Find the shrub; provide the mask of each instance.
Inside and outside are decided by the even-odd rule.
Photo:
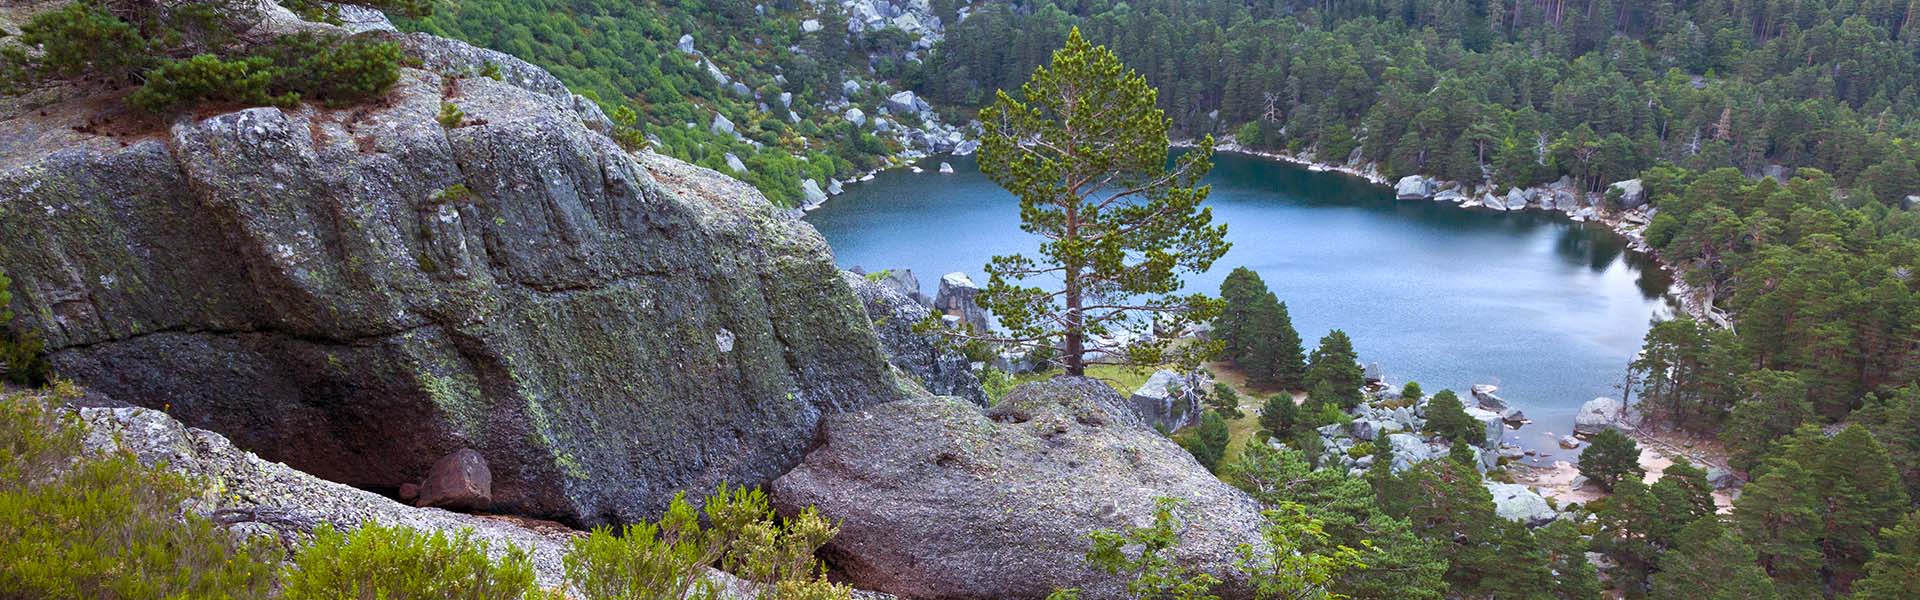
[[[325,525],[317,529],[313,539],[282,571],[283,582],[282,597],[286,600],[332,600],[346,598],[379,598],[385,600],[514,600],[538,595],[532,564],[522,550],[508,546],[498,562],[488,557],[489,543],[473,539],[469,530],[451,535],[369,523],[347,534]]]
[[[48,368],[44,359],[41,342],[35,334],[18,330],[12,326],[10,280],[5,274],[4,269],[0,269],[0,379],[20,385],[36,386],[44,383],[48,376]]]
[[[1472,444],[1478,444],[1485,441],[1486,433],[1485,427],[1465,412],[1463,404],[1452,390],[1442,390],[1434,395],[1428,403],[1425,411],[1428,429],[1451,440],[1462,441]]]
[[[274,89],[291,91],[334,107],[343,106],[377,97],[398,82],[402,52],[395,43],[374,41],[358,36],[327,35],[304,32],[279,37],[261,51],[276,65]]]
[[[1263,430],[1271,437],[1283,437],[1295,426],[1297,419],[1298,407],[1290,395],[1282,393],[1270,396],[1263,405],[1260,413],[1259,422]]]
[[[136,108],[155,114],[167,114],[207,101],[233,102],[262,105],[290,106],[298,101],[299,94],[291,92],[275,96],[271,93],[272,85],[277,78],[277,70],[270,59],[263,57],[249,57],[227,61],[211,54],[200,54],[189,59],[166,63],[146,73],[146,83],[127,97],[127,102]]]
[[[1578,463],[1579,472],[1592,480],[1604,490],[1611,491],[1616,484],[1627,476],[1644,474],[1644,470],[1639,464],[1639,450],[1635,441],[1616,430],[1606,429],[1595,435],[1586,449],[1582,451]]]
[[[792,518],[776,521],[765,494],[758,489],[722,487],[705,501],[706,528],[683,494],[677,495],[659,521],[629,524],[616,536],[610,527],[596,528],[588,537],[576,538],[564,561],[569,587],[585,600],[667,599],[710,598],[718,591],[705,576],[707,566],[719,564],[762,588],[761,597],[804,599],[850,598],[851,589],[826,582],[823,568],[814,558],[814,552],[837,532],[837,528],[809,509]]]
[[[42,53],[27,69],[40,76],[67,78],[90,76],[112,83],[130,82],[153,62],[147,41],[135,27],[92,2],[78,2],[35,16],[22,30],[20,41],[27,46],[40,48]],[[26,60],[23,54],[17,60]]]
[[[441,109],[436,118],[440,124],[447,128],[457,128],[465,121],[465,113],[456,105],[450,102],[443,102]]]
[[[1245,414],[1239,407],[1240,401],[1238,394],[1233,388],[1224,383],[1216,383],[1212,393],[1206,397],[1207,404],[1224,418],[1236,420],[1244,418]]]
[[[13,391],[0,396],[0,587],[9,597],[53,599],[264,598],[272,585],[271,547],[254,543],[235,548],[226,534],[192,510],[182,510],[199,486],[177,473],[143,466],[129,455],[119,454],[102,458],[83,456],[80,443],[85,430],[76,418],[51,408],[65,397]]]

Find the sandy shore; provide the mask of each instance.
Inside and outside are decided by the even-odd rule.
[[[1682,458],[1702,470],[1712,467],[1725,468],[1726,453],[1716,440],[1667,431],[1656,432],[1636,431],[1631,434],[1641,448],[1639,462],[1647,474],[1644,480],[1650,484],[1659,480],[1666,469]],[[1570,503],[1585,503],[1606,496],[1597,486],[1590,485],[1574,488],[1571,483],[1579,476],[1577,465],[1571,461],[1561,460],[1545,466],[1514,464],[1508,467],[1516,482],[1536,488],[1542,495],[1553,499],[1562,507]],[[1713,495],[1718,511],[1725,513],[1731,508],[1733,500],[1732,490],[1716,490]]]

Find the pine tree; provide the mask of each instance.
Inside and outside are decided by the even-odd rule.
[[[1247,360],[1254,368],[1248,372],[1251,380],[1256,372],[1260,374],[1259,384],[1288,390],[1305,388],[1306,370],[1305,355],[1301,340],[1291,321],[1287,306],[1269,291],[1259,299],[1252,316],[1252,334],[1258,340],[1251,345],[1253,349]]]
[[[1205,272],[1227,249],[1226,226],[1212,224],[1211,209],[1202,207],[1210,188],[1198,182],[1211,168],[1212,137],[1206,137],[1169,165],[1169,120],[1157,105],[1157,93],[1142,76],[1125,67],[1111,50],[1085,41],[1076,27],[1048,64],[1035,69],[1017,99],[1003,91],[979,116],[984,126],[978,164],[985,175],[1020,199],[1023,230],[1047,239],[1037,259],[1023,255],[996,256],[986,268],[990,280],[977,298],[1010,333],[999,341],[1021,345],[1046,345],[1061,339],[1066,375],[1081,376],[1089,355],[1103,355],[1141,365],[1167,362],[1172,337],[1144,335],[1126,348],[1088,348],[1088,337],[1155,325],[1178,328],[1185,323],[1212,320],[1220,310],[1217,302],[1200,295],[1176,295],[1180,272]],[[1022,284],[1037,279],[1061,281],[1060,289],[1050,290]],[[1182,346],[1176,351],[1205,354],[1210,345]],[[1181,362],[1202,358],[1191,354]]]
[[[1425,409],[1426,424],[1429,430],[1450,440],[1474,444],[1485,443],[1485,426],[1466,413],[1462,402],[1452,390],[1440,390],[1428,402]]]
[[[1238,420],[1244,417],[1244,413],[1240,408],[1240,398],[1237,392],[1231,387],[1224,383],[1216,383],[1212,393],[1207,396],[1207,402],[1210,408],[1226,419]]]
[[[1913,512],[1895,526],[1883,532],[1880,546],[1866,567],[1866,576],[1856,581],[1853,587],[1853,600],[1910,600],[1920,589],[1920,512]]]
[[[1744,487],[1732,513],[1734,528],[1755,551],[1760,566],[1771,575],[1786,596],[1799,598],[1814,595],[1822,583],[1819,573],[1822,558],[1818,541],[1823,527],[1818,489],[1812,475],[1798,461],[1782,460],[1770,465],[1766,473]]]
[[[1656,521],[1649,535],[1662,545],[1671,546],[1684,528],[1703,518],[1715,514],[1712,485],[1708,482],[1704,471],[1694,466],[1683,458],[1677,458],[1675,463],[1664,470],[1659,480],[1650,486],[1650,491],[1655,499],[1658,509]]]
[[[1765,571],[1757,565],[1755,551],[1730,529],[1721,525],[1716,517],[1706,516],[1687,526],[1681,534],[1677,549],[1664,555],[1660,561],[1661,571],[1654,575],[1649,596],[1651,600],[1771,600],[1778,597],[1774,585]]]
[[[1324,381],[1331,389],[1339,394],[1337,405],[1343,409],[1349,409],[1358,405],[1361,400],[1360,388],[1364,385],[1364,370],[1360,365],[1350,339],[1343,331],[1335,329],[1321,339],[1318,346],[1313,352],[1308,362],[1306,381],[1310,389],[1315,389]]]
[[[1420,400],[1424,395],[1419,383],[1414,381],[1410,381],[1405,384],[1400,392],[1400,396],[1402,400],[1411,402]]]
[[[1567,520],[1557,520],[1533,531],[1540,546],[1546,554],[1554,577],[1550,597],[1556,600],[1595,600],[1600,597],[1600,585],[1595,566],[1584,556],[1590,546],[1575,524]]]
[[[1612,491],[1622,479],[1630,478],[1637,479],[1646,473],[1639,463],[1639,448],[1634,441],[1616,430],[1607,429],[1592,437],[1588,447],[1582,451],[1578,465],[1580,473],[1592,480],[1604,490]]]
[[[1298,406],[1294,403],[1293,398],[1286,394],[1276,394],[1268,398],[1262,406],[1259,422],[1263,430],[1269,437],[1283,439],[1292,431],[1297,421]]]
[[[1259,341],[1253,334],[1253,314],[1267,290],[1264,283],[1256,272],[1243,266],[1234,268],[1222,281],[1219,294],[1222,305],[1221,313],[1214,321],[1213,335],[1223,343],[1222,354],[1244,370],[1249,369],[1249,358],[1253,353],[1253,345]]]
[[[1618,483],[1597,517],[1599,528],[1593,539],[1594,549],[1612,558],[1618,566],[1611,574],[1616,587],[1632,595],[1638,592],[1651,572],[1662,549],[1647,533],[1654,528],[1658,509],[1657,502],[1644,482],[1638,478],[1625,478]]]
[[[1230,431],[1218,412],[1208,411],[1203,416],[1198,430],[1183,443],[1186,448],[1202,466],[1211,471],[1218,469],[1230,442]]]
[[[1859,577],[1876,548],[1880,531],[1895,524],[1907,508],[1907,497],[1885,449],[1864,427],[1853,425],[1841,431],[1823,448],[1823,459],[1813,471],[1824,497],[1823,511],[1825,536],[1821,546],[1827,568],[1838,589],[1845,589],[1854,578]]]
[[[1812,418],[1813,408],[1806,395],[1806,387],[1796,373],[1762,369],[1741,377],[1742,400],[1735,405],[1726,426],[1721,433],[1721,438],[1734,453],[1729,462],[1736,468],[1750,469],[1781,439]]]

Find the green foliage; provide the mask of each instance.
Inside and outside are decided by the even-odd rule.
[[[1410,381],[1405,384],[1400,392],[1400,396],[1402,400],[1411,401],[1416,401],[1425,396],[1418,382]]]
[[[489,543],[474,539],[470,530],[451,535],[369,523],[347,533],[322,524],[312,539],[282,571],[282,597],[288,600],[330,600],[342,598],[362,598],[438,600],[514,600],[538,596],[532,564],[522,549],[510,547],[502,549],[498,560],[489,557]]]
[[[1579,472],[1593,481],[1604,490],[1611,491],[1621,480],[1631,477],[1636,479],[1644,475],[1645,471],[1639,464],[1640,449],[1634,441],[1615,429],[1606,429],[1593,436],[1587,448],[1582,451],[1578,463]]]
[[[1485,442],[1486,430],[1482,423],[1476,420],[1466,413],[1463,403],[1452,390],[1441,390],[1430,399],[1425,408],[1426,426],[1435,433],[1450,440],[1461,441],[1471,444],[1480,444]]]
[[[14,316],[10,309],[12,298],[10,289],[11,279],[6,276],[4,269],[0,269],[0,379],[14,384],[31,386],[43,384],[49,378],[49,370],[42,352],[42,343],[35,333],[16,326],[12,321]]]
[[[443,102],[435,119],[445,128],[451,129],[460,127],[465,121],[465,113],[455,104],[451,102]]]
[[[1258,550],[1251,544],[1242,544],[1236,548],[1236,568],[1248,574],[1256,597],[1307,600],[1332,600],[1343,597],[1336,590],[1339,578],[1348,572],[1366,568],[1359,551],[1349,547],[1333,545],[1322,521],[1310,515],[1301,504],[1282,503],[1263,512],[1265,519],[1260,535],[1265,547]]]
[[[1867,575],[1853,584],[1853,599],[1860,600],[1893,600],[1911,598],[1915,590],[1920,590],[1920,512],[1914,512],[1889,529],[1883,531],[1881,544],[1866,568]]]
[[[1203,415],[1197,431],[1183,442],[1183,446],[1190,452],[1201,465],[1211,471],[1218,470],[1229,443],[1230,433],[1225,421],[1217,411],[1208,411]]]
[[[851,589],[826,582],[823,568],[813,556],[838,530],[810,509],[788,519],[776,519],[764,493],[759,489],[723,486],[705,501],[706,526],[684,495],[677,495],[659,521],[626,525],[617,535],[608,527],[596,528],[589,536],[576,538],[564,561],[569,588],[585,600],[610,600],[634,598],[680,599],[717,597],[718,589],[704,574],[709,565],[720,565],[760,587],[763,597],[792,598],[850,598]]]
[[[978,377],[982,389],[989,399],[990,404],[995,404],[1015,387],[1017,383],[1013,377],[1005,372],[993,367],[986,367],[979,372]]]
[[[1082,375],[1088,355],[1120,351],[1087,347],[1087,338],[1209,320],[1220,310],[1217,302],[1200,295],[1177,295],[1181,272],[1203,272],[1226,251],[1225,226],[1212,224],[1211,209],[1201,207],[1210,189],[1198,182],[1210,168],[1211,141],[1169,163],[1169,120],[1155,104],[1157,92],[1106,48],[1090,45],[1074,32],[1047,66],[1036,68],[1018,99],[1001,91],[993,105],[981,111],[980,171],[1020,199],[1023,230],[1049,239],[1039,250],[1039,259],[1020,254],[995,257],[986,267],[990,280],[979,295],[980,304],[996,314],[1016,344],[1038,344],[1060,337],[1064,347],[1062,359],[1067,375]],[[1168,363],[1169,336],[1143,336],[1123,350],[1123,358],[1135,364]],[[1172,362],[1196,362],[1213,349],[1209,344],[1179,346],[1182,357]],[[1021,284],[1025,280],[1058,277],[1062,287],[1054,291]]]
[[[1680,537],[1678,548],[1661,559],[1662,570],[1654,576],[1649,598],[1656,600],[1767,600],[1778,597],[1775,588],[1766,571],[1758,566],[1754,550],[1741,540],[1734,531],[1721,525],[1715,517],[1708,516],[1700,519],[1687,527]]]
[[[38,14],[21,29],[20,43],[40,49],[42,55],[26,64],[17,64],[16,68],[26,69],[34,77],[72,78],[93,77],[112,83],[130,82],[153,62],[145,37],[133,26],[94,2],[75,2],[58,9]]]
[[[332,108],[366,101],[381,95],[397,83],[403,55],[398,45],[390,42],[375,42],[363,37],[314,34],[304,32],[282,36],[269,43],[260,53],[276,64],[275,89],[296,93],[307,99],[321,101]]]
[[[1216,383],[1211,394],[1206,397],[1207,403],[1212,410],[1219,413],[1224,419],[1235,420],[1244,418],[1245,414],[1240,408],[1240,398],[1238,393],[1230,386],[1224,383]]]
[[[1296,423],[1298,408],[1292,397],[1286,394],[1276,394],[1268,398],[1262,406],[1259,417],[1259,423],[1263,431],[1270,437],[1283,438],[1292,431]]]
[[[1318,345],[1309,358],[1305,380],[1311,390],[1318,390],[1323,383],[1337,395],[1331,398],[1343,410],[1355,408],[1362,400],[1361,388],[1365,385],[1364,370],[1360,365],[1350,339],[1342,330],[1335,329],[1321,339]]]
[[[1285,304],[1280,302],[1256,273],[1244,267],[1238,267],[1223,280],[1221,287],[1222,312],[1215,320],[1214,335],[1224,343],[1223,354],[1246,372],[1250,384],[1262,387],[1277,387],[1283,389],[1301,389],[1305,387],[1305,358],[1298,333],[1293,327]]]
[[[143,466],[130,455],[85,456],[80,448],[85,429],[71,413],[60,413],[53,407],[77,394],[67,387],[56,394],[10,391],[0,395],[0,589],[11,597],[63,600],[174,598],[242,599],[266,597],[272,585],[272,548],[256,543],[233,548],[230,536],[194,510],[182,508],[203,486],[169,471]]]
[[[290,106],[299,100],[297,94],[274,96],[269,92],[277,76],[270,58],[250,57],[233,60],[224,60],[212,54],[200,54],[188,59],[166,63],[146,73],[146,83],[127,97],[127,102],[136,108],[155,114],[172,113],[187,107],[212,102]]]
[[[1732,452],[1729,463],[1737,468],[1750,469],[1758,464],[1759,460],[1773,450],[1776,442],[1813,418],[1812,406],[1807,400],[1806,386],[1796,373],[1764,369],[1741,376],[1739,390],[1742,398],[1736,403],[1720,436]]]
[[[1091,534],[1092,546],[1087,555],[1088,563],[1096,569],[1112,574],[1133,576],[1126,589],[1131,597],[1146,600],[1217,600],[1209,591],[1221,582],[1216,576],[1203,572],[1195,573],[1181,564],[1175,555],[1183,522],[1176,514],[1184,503],[1179,498],[1156,498],[1153,523],[1144,527],[1131,527],[1123,531],[1099,530]]]

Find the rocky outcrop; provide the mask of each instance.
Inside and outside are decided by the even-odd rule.
[[[1203,396],[1211,385],[1204,374],[1185,375],[1169,370],[1158,370],[1128,397],[1129,409],[1149,426],[1166,431],[1174,431],[1198,422],[1201,416]]]
[[[990,322],[985,309],[976,302],[980,289],[965,273],[953,272],[942,277],[933,306],[934,308],[968,326],[977,332],[986,332],[990,330]]]
[[[1088,533],[1149,524],[1156,497],[1175,497],[1187,500],[1179,556],[1182,566],[1227,575],[1226,597],[1245,597],[1244,580],[1227,572],[1235,545],[1255,541],[1262,521],[1256,501],[1209,474],[1176,444],[1121,408],[1123,400],[1104,384],[1091,379],[1061,378],[1017,388],[987,415],[965,402],[936,398],[900,401],[826,419],[823,444],[793,471],[775,481],[774,496],[783,511],[815,504],[823,515],[841,522],[841,532],[823,551],[858,586],[915,598],[1040,598],[1057,588],[1083,588],[1086,598],[1121,598],[1125,579],[1087,567]]]
[[[578,524],[636,520],[654,513],[678,490],[708,490],[720,482],[765,483],[799,462],[821,417],[899,397],[864,314],[817,232],[777,211],[747,184],[660,155],[627,153],[591,128],[601,120],[547,74],[508,56],[429,36],[388,34],[420,60],[383,99],[340,110],[312,106],[197,112],[157,129],[142,129],[93,99],[5,114],[0,127],[0,260],[7,267],[22,324],[43,333],[56,370],[105,393],[169,409],[191,425],[226,433],[239,446],[334,481],[379,488],[419,480],[439,457],[468,446],[486,456],[493,474],[493,510],[558,518]],[[468,121],[452,129],[435,122],[442,103],[459,105]],[[483,60],[499,66],[503,80],[474,76]]]
[[[1605,397],[1598,397],[1584,403],[1576,414],[1575,419],[1574,432],[1579,435],[1590,436],[1610,428],[1622,428],[1625,412],[1623,404],[1618,400]]]
[[[1409,175],[1399,180],[1395,186],[1395,194],[1397,199],[1406,200],[1413,200],[1426,199],[1432,197],[1431,181],[1425,177],[1416,175]]]
[[[1545,525],[1556,519],[1559,515],[1539,493],[1521,484],[1486,482],[1485,486],[1492,497],[1496,514],[1503,518],[1521,523],[1531,527]]]
[[[928,308],[905,295],[887,278],[871,279],[848,272],[846,279],[862,302],[874,332],[891,364],[932,394],[960,397],[982,407],[986,406],[987,398],[965,355],[949,345],[942,345],[937,333],[916,332],[915,326],[925,321],[932,313]]]
[[[450,533],[470,528],[475,539],[488,542],[489,552],[497,558],[506,554],[508,544],[526,551],[541,586],[557,586],[564,573],[562,559],[574,532],[560,527],[527,527],[524,521],[461,514],[435,508],[411,508],[374,493],[321,479],[238,448],[224,436],[202,429],[187,427],[160,411],[133,406],[80,408],[77,413],[89,429],[83,443],[90,453],[127,452],[147,466],[164,464],[167,468],[201,480],[205,494],[181,509],[207,515],[219,513],[242,533],[266,535],[288,541],[310,533],[313,527],[323,523],[350,530],[371,523]]]

